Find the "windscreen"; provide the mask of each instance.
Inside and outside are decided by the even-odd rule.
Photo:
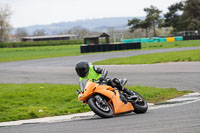
[[[88,81],[88,79],[84,79],[80,81],[80,87],[83,94],[84,90],[84,89]]]

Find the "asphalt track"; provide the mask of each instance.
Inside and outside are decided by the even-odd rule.
[[[57,123],[24,125],[18,126],[4,127],[0,128],[0,133],[60,133],[85,132],[89,133],[100,132],[125,132],[129,133],[136,132],[148,132],[152,133],[159,132],[174,132],[181,133],[185,132],[192,133],[200,133],[200,101],[194,102],[194,103],[166,108],[162,108],[150,110],[147,113],[138,115],[134,114],[121,116],[108,119],[95,118],[84,120],[79,120]],[[33,60],[1,63],[0,64],[0,83],[51,83],[74,84],[78,83],[78,78],[74,71],[74,66],[78,60],[86,60],[90,62],[117,57],[122,57],[146,54],[163,52],[187,50],[196,49],[200,49],[200,47],[190,47],[186,48],[161,49],[138,51],[118,52],[83,55],[79,56],[57,58]],[[180,90],[187,90],[200,91],[200,62],[193,62],[189,63],[183,62],[185,63],[174,63],[147,65],[138,65],[130,66],[132,65],[118,66],[102,66],[109,70],[109,77],[117,77],[121,78],[126,77],[129,79],[128,85],[133,85],[138,84],[148,86],[167,87],[174,87]]]
[[[55,123],[33,124],[22,125],[18,126],[4,127],[0,128],[0,133],[81,133],[120,133],[200,133],[200,112],[199,114],[200,105],[199,107],[200,102],[198,101],[190,104],[165,108],[153,109],[144,114],[131,114],[123,115],[115,117],[108,119],[96,118],[96,117],[88,119],[80,120],[76,120],[72,121]]]
[[[80,60],[85,60],[91,62],[112,58],[132,56],[146,54],[165,52],[198,49],[200,49],[200,47],[188,47],[184,48],[176,48],[164,49],[142,50],[138,51],[118,52],[102,53],[92,54],[77,56],[65,57],[44,59],[21,61],[0,63],[0,83],[49,83],[72,84],[78,84],[78,78],[75,72],[74,65]],[[138,84],[148,86],[164,87],[165,88],[172,87],[180,89],[180,90],[185,89],[190,89],[195,91],[198,90],[199,82],[199,62],[194,63],[170,64],[141,65],[137,65],[131,66],[132,65],[120,66],[102,66],[107,69],[108,69],[109,73],[109,77],[129,78],[128,85],[134,85]]]

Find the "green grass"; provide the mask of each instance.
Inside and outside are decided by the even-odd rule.
[[[63,45],[61,46],[48,46],[38,47],[14,48],[1,48],[0,51],[0,62],[14,61],[23,60],[38,59],[43,58],[58,57],[69,56],[80,55],[80,45]]]
[[[184,41],[167,42],[163,42],[149,43],[142,43],[142,49],[156,49],[165,48],[169,48],[184,47],[191,47],[200,46],[200,40],[186,40]]]
[[[0,48],[0,62],[16,61],[23,60],[39,59],[44,58],[58,57],[69,56],[80,55],[80,45],[61,45],[59,46],[42,46],[15,48]],[[195,40],[191,41],[182,41],[172,42],[154,43],[144,43],[142,44],[142,48],[143,50],[152,49],[169,48],[178,47],[183,47],[200,46],[200,40]]]
[[[0,122],[25,119],[35,118],[68,114],[83,112],[90,111],[89,107],[84,105],[83,103],[77,100],[76,90],[80,87],[77,85],[52,84],[0,84]],[[150,87],[136,86],[134,87],[128,87],[138,92],[146,98],[148,102],[158,102],[173,98],[189,92],[187,91],[178,91],[175,89],[165,89]]]
[[[161,53],[157,53],[145,55],[131,56],[132,57],[115,58],[106,60],[95,62],[92,64],[99,65],[113,65],[130,64],[152,64],[156,63],[171,62],[175,62],[192,61],[200,61],[200,49],[196,49],[198,50],[191,50],[185,51],[173,52]]]
[[[143,96],[149,103],[156,103],[161,102],[177,97],[181,96],[187,93],[189,93],[192,91],[178,91],[174,88],[169,88],[165,89],[161,88],[150,87],[146,87],[138,85],[134,86],[128,86],[126,87],[137,92]]]
[[[45,84],[0,84],[0,122],[5,121],[16,120],[34,118],[59,115],[76,113],[81,112],[88,111],[89,109],[88,107],[84,107],[82,103],[77,100],[76,89],[79,87],[76,85],[65,85]],[[39,110],[43,110],[43,112],[39,112]]]

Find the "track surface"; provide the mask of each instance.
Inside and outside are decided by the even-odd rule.
[[[44,59],[33,60],[12,62],[0,63],[0,83],[50,83],[73,84],[78,84],[78,78],[76,74],[74,69],[74,65],[80,60],[86,60],[92,62],[106,59],[111,58],[123,57],[154,53],[177,51],[196,49],[200,49],[200,47],[189,47],[185,48],[178,48],[162,49],[146,50],[122,52],[102,53],[85,55],[77,56],[56,58]],[[148,65],[120,66],[103,66],[108,69],[109,73],[109,77],[114,77],[125,78],[125,77],[129,79],[128,85],[134,85],[138,84],[147,86],[166,87],[166,88],[170,87],[174,87],[180,89],[188,89],[195,90],[199,87],[198,81],[199,71],[199,63],[188,63],[182,64],[177,63],[169,65],[163,64]]]
[[[195,133],[200,133],[200,112],[199,114],[200,106],[200,101],[193,103],[179,106],[149,110],[146,114],[135,115],[135,114],[116,117],[109,119],[104,119],[96,118],[84,120],[79,120],[67,122],[46,124],[25,125],[0,128],[0,133],[41,133],[61,133],[84,132],[90,133],[97,132],[131,132],[153,132],[151,133],[160,132],[176,132],[180,133],[184,132]],[[0,83],[62,83],[67,84],[69,83],[74,84],[78,83],[78,78],[74,71],[74,66],[77,61],[82,60],[86,60],[90,62],[116,57],[122,57],[161,52],[178,51],[182,50],[199,49],[200,47],[194,47],[192,48],[179,48],[154,50],[136,51],[122,52],[94,54],[78,56],[35,60],[12,62],[4,63],[0,63]],[[200,91],[200,63],[196,62],[191,63],[173,63],[165,64],[143,65],[138,65],[130,66],[132,65],[120,66],[103,66],[110,71],[109,72],[110,77],[127,77],[129,80],[128,84],[133,85],[137,84],[149,86],[166,87],[175,87],[180,90],[185,89],[189,90]]]
[[[200,102],[196,102],[190,104],[172,107],[149,110],[146,114],[133,114],[123,115],[115,117],[108,119],[95,118],[83,120],[78,120],[58,123],[40,124],[25,125],[6,127],[0,128],[0,133],[80,133],[78,132],[85,133],[103,133],[101,132],[110,133],[134,133],[132,132],[139,133],[195,133],[200,133],[200,115],[199,111],[200,109],[200,105],[199,107]]]

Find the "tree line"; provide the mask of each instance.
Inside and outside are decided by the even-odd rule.
[[[128,21],[129,31],[133,33],[134,32],[138,29],[145,29],[146,33],[146,37],[150,36],[149,35],[149,30],[152,29],[153,29],[153,36],[157,36],[157,31],[155,30],[161,28],[166,27],[170,27],[172,28],[172,32],[185,31],[190,31],[188,30],[196,31],[200,32],[200,0],[185,0],[187,1],[182,1],[174,4],[168,7],[168,12],[161,16],[162,11],[158,9],[158,8],[154,6],[150,6],[149,8],[144,8],[145,13],[146,11],[146,16],[144,20],[133,18],[134,19]]]

